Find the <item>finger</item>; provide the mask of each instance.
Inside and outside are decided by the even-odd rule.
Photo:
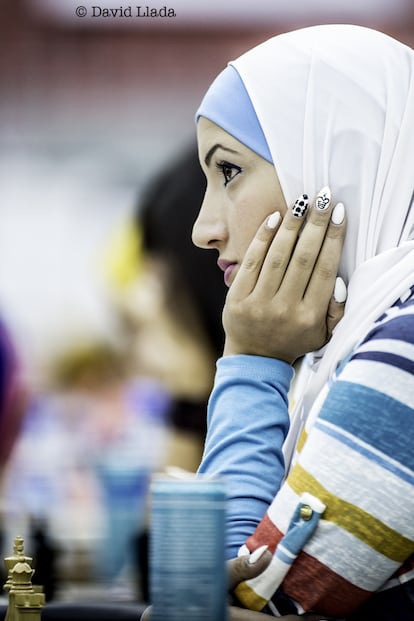
[[[319,299],[322,304],[328,304],[334,288],[343,246],[346,229],[345,209],[342,203],[338,203],[332,212],[330,221],[323,244],[309,282],[306,292],[306,299],[311,303]]]
[[[280,288],[282,293],[287,295],[291,300],[293,296],[302,299],[310,281],[321,250],[324,244],[327,231],[329,226],[332,209],[331,192],[327,186],[318,193],[315,199],[313,207],[310,211],[309,216],[303,228],[289,263],[283,284]]]
[[[267,546],[262,546],[250,555],[245,555],[232,559],[227,563],[228,577],[228,582],[229,590],[232,590],[241,582],[257,576],[264,571],[271,561],[272,555],[270,551],[268,551]]]
[[[334,329],[344,315],[346,298],[347,298],[347,291],[346,286],[342,278],[338,277],[336,280],[335,285],[334,292],[328,307],[327,322],[327,327],[328,337],[330,338]]]
[[[237,297],[243,298],[247,296],[252,292],[256,285],[258,277],[262,268],[263,262],[274,236],[280,225],[281,219],[281,214],[277,211],[272,214],[263,222],[249,246],[230,289],[236,289],[237,293]],[[237,288],[233,286],[237,281]]]
[[[259,276],[257,288],[267,292],[268,295],[272,297],[276,294],[283,280],[291,257],[299,238],[300,231],[303,226],[309,202],[308,196],[303,193],[287,211],[280,226],[269,247],[268,251],[264,260],[262,269]]]

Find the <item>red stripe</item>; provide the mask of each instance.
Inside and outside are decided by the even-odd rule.
[[[271,552],[273,553],[284,534],[275,526],[266,513],[253,534],[246,540],[246,545],[250,552],[251,552],[263,545],[268,545]]]
[[[305,611],[313,610],[322,614],[343,617],[353,612],[372,595],[372,593],[353,585],[314,558],[305,553],[301,552],[288,574],[283,583],[283,589],[286,594],[301,605]]]

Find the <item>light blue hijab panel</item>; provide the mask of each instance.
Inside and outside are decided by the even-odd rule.
[[[273,164],[272,157],[267,142],[253,106],[244,84],[237,71],[232,65],[228,65],[217,77],[213,82],[204,97],[196,114],[196,121],[202,116],[213,122],[246,146],[268,161]]]

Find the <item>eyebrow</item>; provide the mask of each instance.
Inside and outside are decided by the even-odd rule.
[[[210,149],[206,155],[204,160],[206,165],[209,166],[210,164],[211,159],[215,151],[220,148],[221,149],[228,152],[235,154],[238,152],[234,150],[223,146],[222,144],[218,143],[214,145],[210,148]]]

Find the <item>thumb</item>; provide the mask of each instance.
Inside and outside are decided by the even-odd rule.
[[[257,576],[265,570],[270,563],[272,558],[272,553],[268,550],[268,546],[262,546],[249,555],[248,554],[229,560],[227,563],[229,589],[232,590],[241,582]]]
[[[337,277],[336,280],[333,295],[328,306],[327,319],[327,325],[328,337],[330,338],[334,329],[344,315],[345,308],[345,304],[347,297],[347,289],[345,283],[341,277]]]

